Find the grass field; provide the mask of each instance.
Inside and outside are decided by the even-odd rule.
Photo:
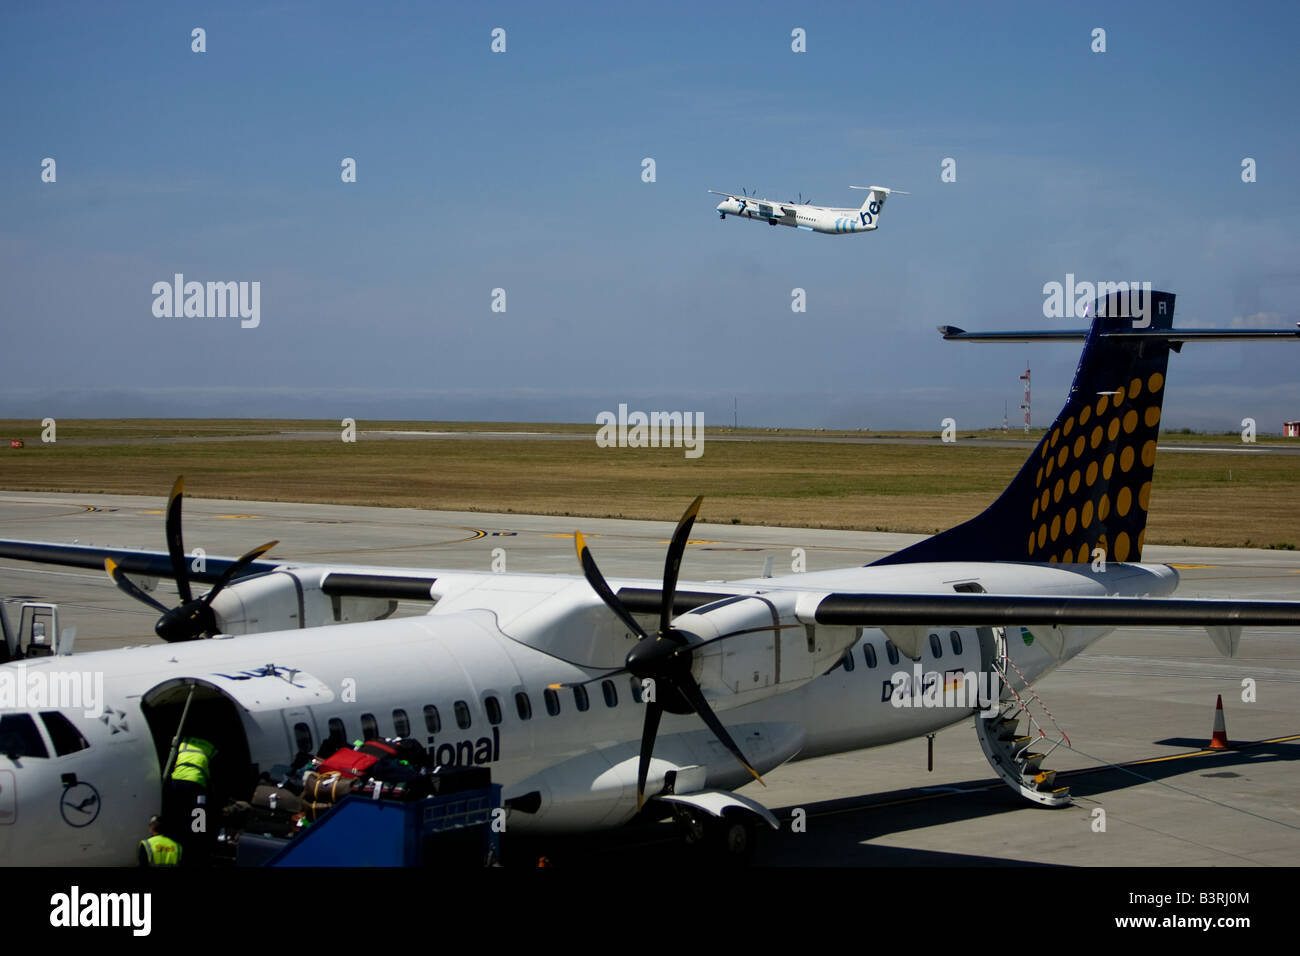
[[[59,421],[56,443],[42,443],[40,423],[0,421],[0,438],[23,437],[24,449],[0,448],[0,487],[10,490],[145,494],[163,499],[176,475],[185,474],[187,494],[194,497],[355,504],[436,509],[675,520],[691,496],[705,494],[702,521],[930,533],[967,519],[991,503],[1027,456],[1027,449],[992,447],[968,432],[951,445],[827,444],[800,439],[856,432],[791,432],[788,441],[706,441],[702,458],[686,459],[681,449],[598,448],[592,424],[361,422],[359,430],[480,431],[536,431],[591,434],[590,439],[511,439],[365,440],[344,444],[336,422],[264,420],[69,420]],[[1285,456],[1206,453],[1158,453],[1147,543],[1267,547],[1300,546],[1300,522],[1293,497],[1300,474],[1300,459]],[[278,432],[316,432],[321,438],[285,440]],[[1166,438],[1177,443],[1214,437],[1178,435]]]

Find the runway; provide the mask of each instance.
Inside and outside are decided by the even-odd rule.
[[[761,865],[876,865],[1029,864],[1181,866],[1300,865],[1300,738],[1300,633],[1273,629],[1246,631],[1236,660],[1221,659],[1201,630],[1121,628],[1035,686],[1070,738],[1074,749],[1054,752],[1049,762],[1071,787],[1076,802],[1060,811],[1031,807],[994,780],[968,720],[937,735],[933,771],[927,773],[925,740],[785,765],[745,790],[786,820],[782,832],[764,835],[754,863]],[[578,573],[571,532],[582,529],[607,576],[660,579],[669,523],[198,499],[185,498],[185,546],[229,556],[274,538],[282,542],[270,556],[286,560],[487,571],[499,547],[511,572]],[[777,574],[789,572],[795,548],[803,550],[808,571],[863,564],[918,539],[911,535],[697,524],[681,570],[684,583],[758,576],[770,556]],[[0,492],[0,537],[163,550],[163,499],[112,495]],[[16,623],[15,601],[39,600],[59,603],[62,626],[77,626],[79,652],[152,642],[155,613],[118,591],[104,574],[0,561],[0,590]],[[1300,583],[1300,556],[1297,552],[1153,547],[1143,557],[1180,567],[1180,596],[1294,599]],[[560,848],[569,859],[636,862],[680,850],[650,830]],[[1223,695],[1229,737],[1248,746],[1225,754],[1197,754],[1208,739],[1217,695]],[[1243,679],[1254,681],[1256,701],[1243,703]],[[802,833],[789,828],[796,809],[804,810]],[[164,581],[157,594],[167,604],[175,589]]]
[[[98,438],[60,437],[59,443],[73,447],[152,446],[241,442],[338,441],[338,429],[308,429],[244,435],[127,437]],[[595,431],[546,432],[542,431],[465,431],[362,429],[357,432],[358,440],[429,441],[592,441]],[[762,442],[907,446],[940,446],[948,444],[941,436],[923,437],[859,434],[759,433],[728,434],[725,428],[711,427],[705,437],[708,442]],[[1257,443],[1226,440],[1219,442],[1193,443],[1159,442],[1158,451],[1180,453],[1265,455],[1300,455],[1300,440],[1293,444]],[[1039,438],[981,437],[957,438],[957,443],[977,445],[982,448],[1012,448],[1030,451],[1038,444]]]

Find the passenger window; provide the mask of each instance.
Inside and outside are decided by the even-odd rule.
[[[79,751],[89,747],[88,743],[80,732],[61,712],[44,712],[40,715],[53,744],[57,756],[61,756]]]
[[[899,664],[900,656],[897,648],[891,640],[886,640],[885,645],[886,654],[890,664],[895,667]]]
[[[397,737],[405,738],[410,736],[411,727],[409,718],[405,709],[395,709],[392,713],[395,733]]]
[[[328,725],[329,737],[341,746],[346,746],[347,737],[345,725],[341,719],[337,718],[329,718]]]
[[[314,749],[312,735],[311,731],[307,724],[300,722],[294,725],[295,744],[299,752],[309,754],[314,753]]]
[[[587,711],[589,707],[589,699],[585,686],[576,686],[573,688],[576,708],[581,712]]]
[[[494,726],[500,724],[502,720],[502,713],[499,701],[495,696],[489,696],[484,699],[486,713],[490,724]]]
[[[518,714],[521,720],[527,720],[531,718],[532,714],[531,702],[526,692],[516,692],[515,699]]]
[[[961,655],[963,646],[960,635],[956,630],[950,632],[950,641],[953,653],[956,655]]]
[[[618,702],[617,691],[615,686],[612,680],[606,680],[602,682],[602,689],[606,705],[611,708],[617,706]]]
[[[930,645],[933,656],[937,659],[942,657],[943,650],[941,641],[939,637],[936,633],[931,633],[929,636]]]
[[[544,696],[546,708],[549,715],[554,716],[560,714],[560,700],[558,692],[548,687],[544,692]]]
[[[428,733],[433,734],[439,733],[441,729],[441,722],[439,713],[437,707],[433,705],[425,705],[423,709],[425,725]]]
[[[634,702],[639,704],[643,702],[642,693],[642,680],[634,676],[629,678],[629,685]]]
[[[846,672],[854,670],[856,665],[852,652],[851,649],[846,650],[842,657],[843,666]]]
[[[467,703],[463,700],[454,702],[454,711],[457,724],[460,729],[469,729],[471,725],[471,714]]]
[[[13,714],[0,717],[0,753],[14,759],[26,757],[45,758],[49,756],[48,751],[31,716],[27,714]]]
[[[872,643],[865,643],[863,647],[865,664],[869,668],[875,668],[878,662],[876,652]]]
[[[377,720],[375,716],[369,713],[363,713],[361,716],[361,726],[363,739],[367,740],[379,738],[379,734]]]

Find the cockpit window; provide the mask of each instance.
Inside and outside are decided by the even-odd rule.
[[[40,716],[52,741],[57,755],[62,756],[88,748],[89,744],[77,728],[61,712],[54,711],[50,712],[41,712]]]
[[[32,717],[27,714],[13,714],[0,717],[0,753],[14,759],[23,757],[48,758],[49,754]]]

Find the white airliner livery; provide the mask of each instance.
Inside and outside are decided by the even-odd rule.
[[[908,195],[908,193],[879,186],[852,186],[848,188],[868,190],[868,196],[860,208],[822,207],[800,202],[777,202],[744,195],[740,196],[709,190],[713,194],[726,197],[715,208],[723,221],[729,215],[741,218],[765,221],[772,225],[785,225],[808,231],[837,235],[871,232],[878,228],[884,204],[890,194]]]
[[[1300,625],[1300,602],[1174,600],[1175,570],[1140,563],[1168,354],[1197,339],[1298,338],[1290,331],[1173,330],[1173,295],[1150,293],[1150,325],[1136,330],[1114,310],[1094,309],[1092,328],[1075,332],[973,334],[945,327],[948,339],[1076,337],[1086,345],[1066,407],[999,500],[978,517],[866,567],[715,583],[678,582],[679,565],[701,501],[689,506],[668,547],[663,581],[605,579],[580,532],[574,537],[582,575],[508,574],[283,563],[262,559],[266,545],[235,560],[208,558],[202,575],[190,569],[182,542],[180,481],[167,507],[167,552],[0,540],[0,557],[108,570],[120,587],[163,612],[155,631],[168,643],[67,656],[27,657],[0,665],[0,683],[55,686],[60,671],[103,673],[102,713],[43,703],[0,710],[0,861],[10,864],[132,864],[148,818],[161,809],[163,772],[175,736],[204,736],[225,755],[221,791],[250,794],[259,774],[331,739],[417,736],[441,765],[485,765],[504,790],[508,833],[588,831],[619,826],[638,816],[677,816],[688,831],[737,849],[774,817],[759,801],[732,791],[792,760],[863,749],[932,733],[991,706],[992,719],[975,719],[978,740],[999,778],[1031,801],[1057,807],[1070,799],[1041,765],[1048,740],[1026,711],[1031,683],[1121,625],[1204,625],[1220,653],[1235,654],[1243,625]],[[129,577],[174,577],[182,604],[169,611]],[[430,601],[424,616],[385,620],[400,598]],[[994,701],[959,693],[990,673],[999,678]],[[12,658],[23,652],[8,632],[1,652]],[[197,599],[189,586],[197,579],[215,586]]]

